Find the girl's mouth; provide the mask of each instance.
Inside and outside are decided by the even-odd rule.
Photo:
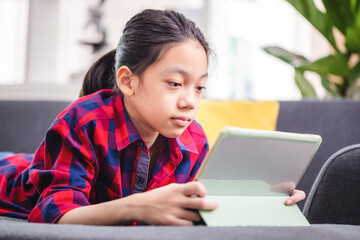
[[[184,127],[188,125],[191,119],[186,117],[175,117],[170,119],[172,120],[174,124],[179,126]]]

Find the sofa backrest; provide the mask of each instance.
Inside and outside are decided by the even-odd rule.
[[[44,137],[47,130],[50,126],[52,122],[56,117],[70,102],[52,101],[34,101],[0,100],[0,151],[10,151],[18,153],[34,153]]]

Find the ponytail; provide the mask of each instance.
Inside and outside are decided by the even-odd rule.
[[[114,73],[115,55],[116,51],[117,50],[113,49],[98,59],[90,68],[86,74],[84,78],[82,88],[80,92],[80,97],[91,94],[102,89],[113,89],[114,81],[113,82],[114,77]]]

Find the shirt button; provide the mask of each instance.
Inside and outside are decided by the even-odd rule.
[[[142,148],[144,147],[144,144],[141,140],[139,143],[139,147]]]
[[[143,177],[137,177],[137,183],[142,185],[145,181]]]

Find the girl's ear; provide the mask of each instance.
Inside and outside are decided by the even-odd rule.
[[[125,96],[130,96],[134,94],[134,81],[136,77],[132,72],[127,66],[122,66],[118,69],[116,77],[117,81],[117,85],[118,87]]]

